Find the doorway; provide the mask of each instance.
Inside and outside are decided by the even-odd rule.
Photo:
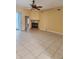
[[[29,31],[30,27],[30,20],[29,16],[25,16],[25,30],[28,31]]]
[[[21,22],[22,16],[20,12],[16,12],[16,30],[21,30]]]

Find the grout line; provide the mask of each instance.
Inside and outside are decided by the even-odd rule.
[[[37,57],[41,55],[42,53],[48,49],[50,48],[48,47],[51,47],[52,42],[47,48],[40,53]],[[58,47],[54,53],[55,56],[56,51],[61,47]],[[49,56],[48,54],[47,56]],[[51,57],[52,57],[52,56],[51,55]]]

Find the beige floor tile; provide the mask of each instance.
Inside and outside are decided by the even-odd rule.
[[[58,51],[59,49],[62,45],[63,44],[61,40],[57,40],[59,41],[56,41],[49,46],[50,47],[45,50],[52,56],[56,53],[57,49]]]
[[[27,46],[27,49],[31,51],[35,56],[38,56],[41,52],[45,50],[45,48],[40,45],[41,44],[34,42],[36,43],[33,42]]]
[[[63,47],[61,46],[57,51],[54,56],[55,59],[62,59],[63,57]]]
[[[24,31],[20,32],[22,31],[17,31],[16,34],[16,59],[53,59],[62,58],[62,56],[63,56],[61,52],[62,52],[63,48],[61,48],[63,44],[62,45],[63,41],[62,39],[63,39],[61,35],[56,34],[42,31],[37,30],[33,31],[35,30],[32,30],[28,32]]]
[[[55,59],[46,51],[45,51],[39,55],[37,59]]]

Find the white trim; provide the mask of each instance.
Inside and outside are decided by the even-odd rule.
[[[56,34],[63,35],[63,33],[54,31],[45,31],[47,32],[51,32]],[[44,31],[46,30],[41,30],[41,29],[39,30]]]
[[[61,35],[62,35],[64,34],[59,32],[53,31],[47,31],[50,32],[55,33]]]

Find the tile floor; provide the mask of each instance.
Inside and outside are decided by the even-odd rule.
[[[22,31],[16,31],[16,59],[63,59],[63,37],[64,36],[53,33],[46,32],[37,30],[32,30],[27,32],[25,31],[20,32]]]

